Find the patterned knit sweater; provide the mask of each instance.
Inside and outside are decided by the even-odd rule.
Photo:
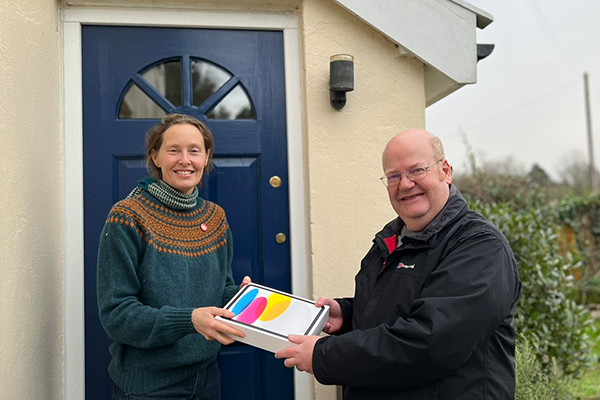
[[[191,318],[194,308],[212,306],[223,307],[237,290],[232,277],[231,265],[233,252],[231,233],[222,207],[198,197],[195,207],[185,210],[175,210],[167,207],[145,190],[113,205],[101,235],[98,258],[97,283],[100,320],[109,337],[114,341],[110,348],[112,359],[109,366],[109,375],[123,391],[131,393],[148,393],[175,384],[204,371],[206,366],[215,360],[220,344],[206,339],[194,329]]]

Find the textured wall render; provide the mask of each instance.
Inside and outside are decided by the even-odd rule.
[[[351,296],[360,260],[369,247],[373,234],[394,216],[385,189],[378,180],[381,175],[381,152],[388,139],[403,128],[424,127],[423,66],[418,60],[402,57],[393,44],[334,2],[327,0],[266,1],[255,0],[235,1],[73,1],[64,3],[78,5],[125,5],[129,7],[200,7],[217,10],[270,11],[300,11],[304,107],[304,128],[309,189],[308,198],[313,296]],[[0,363],[0,399],[62,399],[64,320],[63,192],[60,100],[61,94],[58,0],[0,0],[0,110],[0,139],[3,145],[0,203]],[[330,106],[328,89],[329,55],[350,52],[355,58],[355,91],[348,94],[348,104],[338,112]],[[335,388],[316,387],[315,393],[318,400],[335,399]]]
[[[0,396],[1,400],[62,399],[62,367],[64,307],[63,270],[62,204],[59,41],[58,5],[54,0],[21,1],[0,1],[0,110],[0,131],[3,157],[0,181],[0,280]]]
[[[333,1],[305,0],[301,9],[305,88],[307,149],[309,185],[309,209],[312,256],[312,276],[313,298],[353,296],[355,274],[359,268],[360,261],[371,245],[373,236],[388,221],[396,216],[390,205],[385,188],[378,179],[382,174],[381,157],[385,144],[395,133],[408,128],[423,128],[425,124],[424,65],[418,60],[401,57],[395,45]],[[329,56],[346,52],[354,56],[355,90],[347,94],[347,105],[339,112],[329,105]],[[336,398],[335,388],[316,384],[315,399],[332,400]]]

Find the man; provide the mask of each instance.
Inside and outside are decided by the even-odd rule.
[[[505,237],[491,222],[469,209],[463,197],[452,183],[451,166],[445,158],[441,141],[425,130],[407,130],[390,139],[383,154],[384,184],[387,188],[391,205],[399,216],[376,234],[373,245],[361,263],[353,298],[336,299],[320,298],[316,305],[330,304],[330,317],[323,331],[332,335],[326,337],[290,335],[290,340],[299,345],[277,352],[276,358],[286,358],[285,365],[314,374],[320,383],[343,385],[345,400],[377,399],[412,400],[468,400],[513,399],[515,387],[514,364],[514,306],[520,292],[520,281],[514,256]]]

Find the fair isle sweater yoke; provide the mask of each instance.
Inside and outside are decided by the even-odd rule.
[[[100,320],[107,334],[114,342],[110,348],[112,359],[109,366],[109,373],[116,384],[124,391],[130,393],[148,393],[177,383],[197,374],[202,374],[206,366],[215,360],[220,344],[206,339],[194,329],[191,318],[194,308],[212,306],[223,307],[238,289],[233,280],[231,266],[233,253],[231,233],[222,207],[198,197],[196,206],[187,210],[172,210],[144,190],[115,204],[109,214],[101,236],[98,256],[97,285]]]

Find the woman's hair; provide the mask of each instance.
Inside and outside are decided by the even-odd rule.
[[[153,151],[158,152],[162,144],[165,131],[174,125],[185,124],[194,126],[199,130],[203,137],[205,149],[208,155],[208,160],[204,171],[205,175],[214,167],[212,162],[214,141],[212,134],[206,125],[197,119],[191,116],[183,114],[169,114],[162,119],[160,123],[149,130],[146,136],[146,167],[151,176],[158,180],[162,179],[162,174],[161,169],[156,166],[152,158]]]

